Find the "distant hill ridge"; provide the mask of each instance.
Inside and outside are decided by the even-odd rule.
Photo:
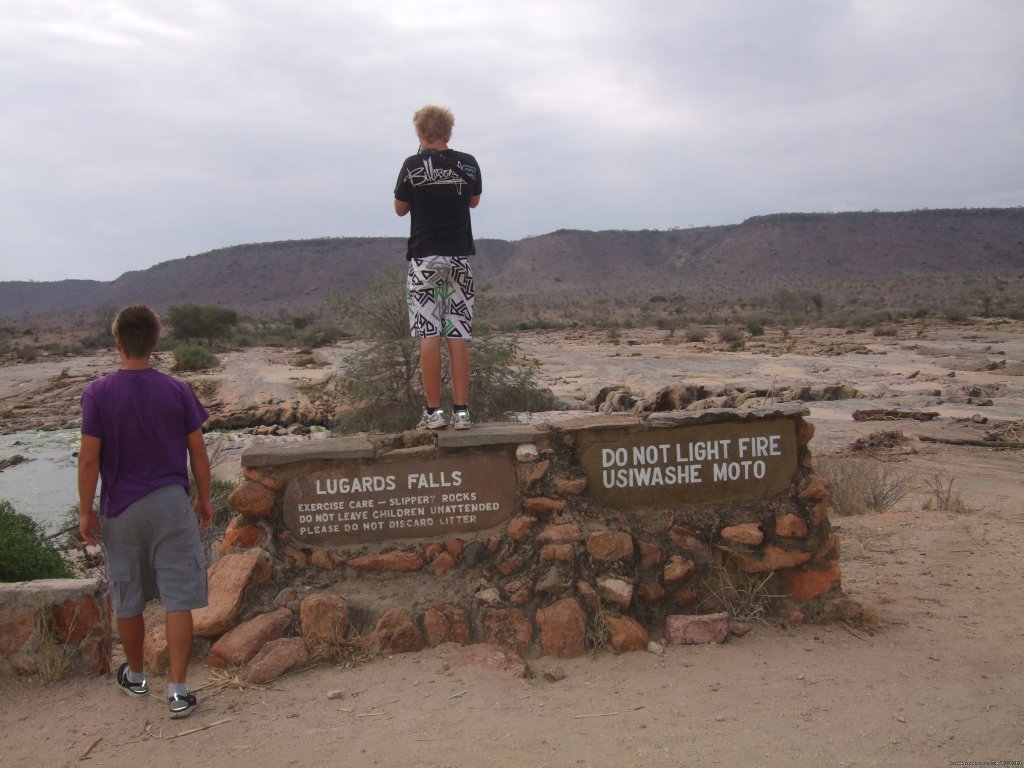
[[[492,285],[490,295],[497,300],[553,300],[568,296],[584,301],[589,297],[641,296],[647,293],[694,296],[709,288],[732,284],[737,294],[781,283],[811,284],[941,275],[1024,276],[1024,207],[992,209],[926,210],[906,212],[786,213],[752,217],[741,224],[666,230],[559,231],[515,241],[478,239],[474,265],[479,281]],[[166,262],[144,270],[128,272],[113,281],[0,282],[0,318],[77,314],[97,308],[144,301],[160,310],[182,303],[215,304],[255,315],[319,310],[332,295],[367,282],[388,268],[404,268],[405,238],[344,237],[237,245]]]

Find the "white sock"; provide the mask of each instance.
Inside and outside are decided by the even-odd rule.
[[[140,684],[146,681],[146,677],[144,671],[140,672],[134,672],[129,668],[126,675],[127,679],[130,683],[136,684]]]
[[[186,683],[169,683],[167,686],[167,696],[170,698],[176,695],[183,697],[188,694],[188,689]]]

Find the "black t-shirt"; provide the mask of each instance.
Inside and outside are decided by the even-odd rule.
[[[482,192],[481,172],[473,155],[453,150],[428,149],[409,157],[404,162],[393,194],[397,200],[411,204],[411,223],[407,254],[407,259],[436,255],[445,256],[466,256],[475,254],[470,215],[470,199]]]

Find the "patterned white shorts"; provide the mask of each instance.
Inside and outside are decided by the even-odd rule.
[[[412,259],[409,263],[407,286],[407,300],[411,335],[418,338],[442,337],[468,340],[472,340],[472,329],[474,294],[474,282],[469,260],[465,257],[430,256]]]

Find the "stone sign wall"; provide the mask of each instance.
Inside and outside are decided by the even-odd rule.
[[[517,654],[579,655],[597,641],[617,651],[644,648],[652,636],[686,643],[682,617],[724,611],[722,583],[762,590],[766,610],[791,622],[825,620],[857,607],[841,591],[838,542],[827,517],[828,484],[814,473],[809,443],[814,431],[801,404],[787,406],[579,418],[542,425],[480,425],[469,431],[413,432],[371,439],[331,439],[248,449],[242,459],[245,477],[228,500],[234,515],[221,544],[221,559],[211,569],[211,605],[197,620],[197,634],[217,639],[210,657],[241,665],[248,661],[231,653],[232,626],[256,621],[287,628],[286,608],[303,634],[322,638],[326,630],[312,619],[330,608],[334,635],[355,632],[372,650],[391,653],[445,643],[491,642]],[[219,582],[241,591],[234,597],[216,597]]]

